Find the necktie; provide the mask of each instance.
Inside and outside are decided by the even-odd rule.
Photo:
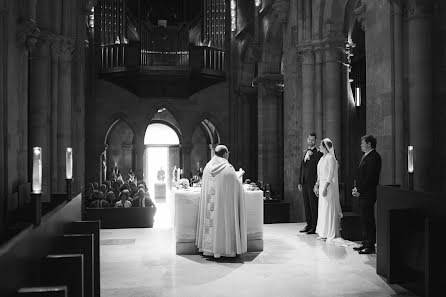
[[[359,167],[360,166],[361,166],[365,158],[366,154],[364,154],[361,159]]]

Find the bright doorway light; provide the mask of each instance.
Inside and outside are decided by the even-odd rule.
[[[169,172],[174,165],[178,166],[180,164],[169,164],[169,160],[176,159],[168,155],[172,153],[171,147],[179,146],[180,143],[178,135],[170,126],[160,123],[155,123],[148,125],[144,140],[146,148],[145,154],[144,175],[144,179],[147,185],[151,197],[157,207],[157,212],[154,221],[154,228],[171,228],[173,223],[170,198],[171,196],[168,187]],[[160,170],[164,171],[164,180],[159,180],[158,178]]]

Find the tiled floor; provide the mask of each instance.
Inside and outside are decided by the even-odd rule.
[[[350,247],[337,247],[315,239],[316,235],[298,234],[303,224],[272,224],[264,226],[264,251],[260,253],[247,253],[238,259],[213,261],[199,255],[175,256],[175,244],[172,229],[121,229],[101,231],[101,295],[105,297],[143,297],[147,296],[160,297],[174,296],[183,297],[208,297],[233,296],[238,297],[253,296],[257,297],[266,296],[271,297],[352,296],[414,296],[397,286],[389,286],[375,271],[376,255],[360,255]]]

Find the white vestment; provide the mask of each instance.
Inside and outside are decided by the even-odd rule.
[[[204,255],[210,255],[216,258],[221,256],[230,257],[234,257],[247,251],[247,220],[245,206],[245,199],[242,184],[238,178],[236,172],[231,164],[224,158],[214,156],[208,163],[204,169],[202,183],[195,244]]]
[[[323,156],[319,161],[317,167],[317,171],[319,183],[318,219],[317,222],[316,232],[320,237],[325,238],[329,243],[335,239],[340,237],[340,224],[342,216],[342,211],[339,198],[338,167],[337,161],[333,155],[329,153]],[[328,182],[327,195],[323,197],[323,189]]]

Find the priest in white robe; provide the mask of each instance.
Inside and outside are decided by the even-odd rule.
[[[223,145],[218,145],[215,149],[215,155],[204,167],[198,217],[196,237],[196,245],[199,251],[206,256],[212,256],[216,258],[222,257],[235,257],[247,251],[247,222],[243,187],[233,166],[228,162],[229,152],[227,147]]]

